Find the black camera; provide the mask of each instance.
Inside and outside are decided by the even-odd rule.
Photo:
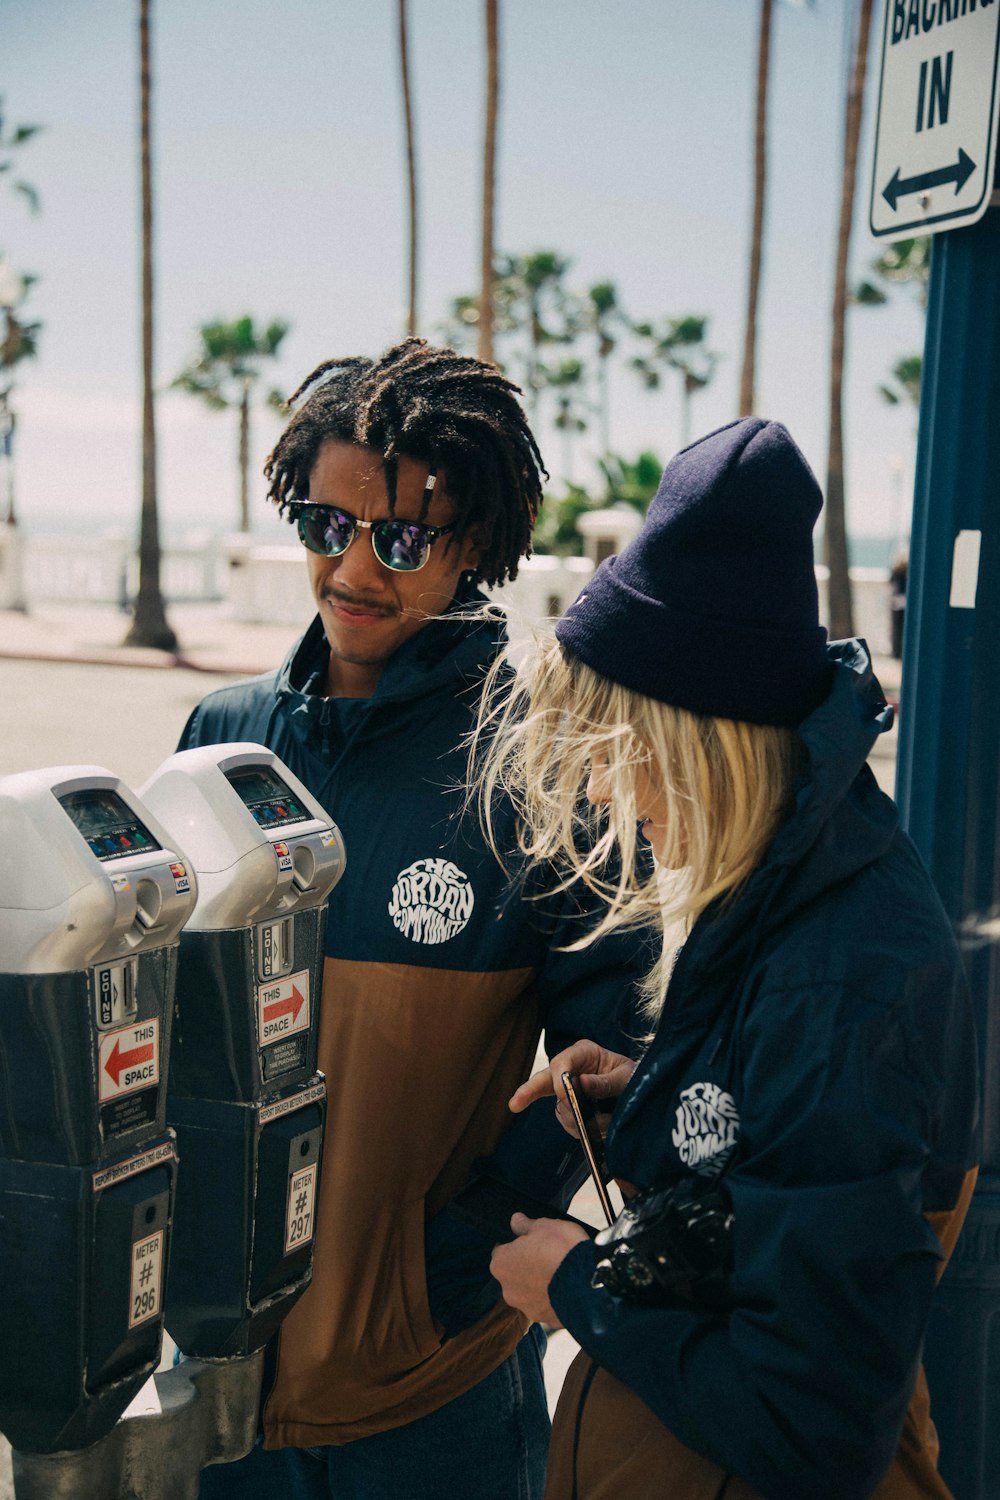
[[[727,1193],[719,1182],[694,1177],[666,1189],[651,1189],[630,1198],[613,1224],[597,1235],[594,1243],[601,1254],[592,1278],[592,1286],[645,1305],[664,1305],[675,1298],[722,1310],[727,1304],[732,1261],[733,1212]]]

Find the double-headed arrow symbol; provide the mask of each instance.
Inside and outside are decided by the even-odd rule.
[[[954,182],[956,196],[975,169],[975,162],[959,147],[957,162],[946,167],[926,172],[910,178],[901,178],[899,167],[883,191],[882,195],[895,213],[899,197]]]
[[[105,1063],[105,1069],[118,1088],[122,1072],[133,1066],[152,1060],[155,1054],[155,1048],[152,1042],[127,1051],[122,1051],[117,1038],[113,1048]]]

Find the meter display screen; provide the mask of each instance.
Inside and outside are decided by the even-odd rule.
[[[90,789],[64,794],[57,799],[99,860],[113,860],[162,848],[123,800],[112,790]]]
[[[306,810],[284,782],[269,767],[249,766],[225,772],[226,777],[256,822],[265,830],[282,827],[288,824],[312,820],[312,814]]]

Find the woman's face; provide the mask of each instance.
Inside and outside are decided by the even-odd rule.
[[[657,863],[663,861],[666,851],[667,825],[668,810],[666,796],[655,785],[645,765],[637,770],[635,780],[635,793],[641,833],[648,840]],[[606,762],[595,759],[588,780],[586,795],[591,804],[595,806],[606,805],[611,801],[611,792]]]

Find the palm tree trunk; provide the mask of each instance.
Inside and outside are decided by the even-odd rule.
[[[240,477],[239,509],[240,529],[245,534],[250,531],[248,488],[249,454],[249,382],[244,381],[241,395],[239,411],[239,453],[238,457]]]
[[[860,0],[857,32],[846,108],[840,215],[836,259],[832,316],[829,428],[824,556],[829,571],[828,616],[831,638],[838,639],[854,635],[846,523],[843,427],[843,396],[848,252],[853,216],[858,151],[873,0]]]
[[[477,351],[480,358],[492,362],[494,358],[493,339],[494,263],[496,139],[499,98],[498,0],[486,0],[487,83],[483,167],[481,274]]]
[[[401,77],[404,109],[409,213],[408,236],[408,305],[406,331],[409,336],[417,334],[418,240],[418,199],[415,154],[414,122],[410,84],[406,0],[399,0],[398,10]]]
[[[597,363],[599,402],[599,419],[601,436],[602,454],[607,455],[610,451],[610,406],[608,372],[608,355],[599,354]]]
[[[773,0],[761,0],[755,127],[754,198],[745,336],[740,385],[739,415],[753,415],[755,400],[755,372],[757,329],[757,312],[761,277],[766,177],[766,115]]]
[[[150,0],[140,0],[141,193],[142,201],[142,294],[143,394],[142,436],[142,491],[139,558],[139,583],[132,622],[124,644],[147,646],[169,651],[177,649],[177,638],[166,618],[159,580],[160,556],[158,529],[156,482],[156,445],[153,372],[152,188],[150,111],[151,91],[150,66]]]

